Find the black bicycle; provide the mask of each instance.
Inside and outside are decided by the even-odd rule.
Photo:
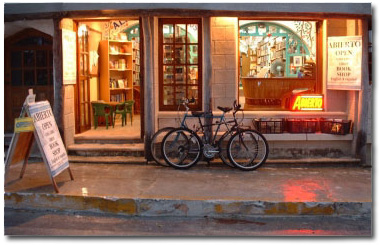
[[[261,133],[255,130],[245,128],[241,126],[236,118],[236,113],[242,109],[235,101],[233,107],[234,108],[222,107],[217,108],[223,112],[222,116],[213,116],[212,113],[196,112],[192,112],[192,117],[198,118],[199,126],[196,130],[192,130],[185,125],[171,130],[163,139],[161,146],[161,153],[166,163],[175,168],[180,169],[187,169],[193,166],[201,159],[202,155],[208,159],[213,158],[217,153],[223,162],[230,166],[232,164],[242,170],[254,170],[264,164],[268,156],[269,150],[267,141]],[[223,125],[227,128],[226,132],[217,140],[219,129]],[[231,111],[233,109],[233,120],[226,122],[225,114]],[[216,130],[210,137],[205,128],[217,126]],[[202,119],[219,119],[214,123],[202,123]],[[229,139],[225,149],[224,144],[227,138]],[[224,156],[228,156],[229,162]],[[227,154],[223,154],[225,151]]]

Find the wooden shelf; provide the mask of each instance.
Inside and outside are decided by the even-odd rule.
[[[132,56],[132,53],[109,53],[109,55],[122,56]]]
[[[108,70],[113,71],[121,71],[119,72],[127,71],[131,71],[133,70],[129,68],[127,69],[111,69],[111,68]]]

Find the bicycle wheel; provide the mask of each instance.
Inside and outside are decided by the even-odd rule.
[[[254,170],[261,166],[266,160],[268,156],[269,150],[267,141],[262,134],[256,131],[252,130],[242,130],[233,135],[230,140],[228,144],[228,149],[227,153],[230,160],[235,166],[243,170]]]
[[[163,139],[167,133],[174,129],[174,127],[166,127],[157,131],[153,136],[151,142],[151,153],[154,160],[157,164],[164,166],[169,166],[165,161],[161,153],[161,145],[163,141]]]
[[[197,135],[193,132],[187,129],[178,128],[171,131],[164,137],[161,150],[162,151],[162,155],[167,163],[173,167],[179,169],[185,169],[189,168],[198,162],[202,154],[202,145],[201,141]]]
[[[231,137],[232,133],[227,133],[220,138],[218,142],[219,153],[219,157],[220,157],[224,164],[228,165],[230,167],[235,167],[235,165],[231,163],[229,159],[228,158],[228,152],[227,154],[228,148],[228,144]]]

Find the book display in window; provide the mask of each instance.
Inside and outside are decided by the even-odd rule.
[[[160,108],[169,109],[169,110],[176,109],[182,99],[194,97],[196,102],[190,106],[193,108],[199,108],[201,104],[200,101],[200,79],[197,73],[200,73],[201,65],[200,66],[201,58],[199,48],[199,27],[198,20],[193,23],[168,23],[162,25],[162,30],[159,49],[160,65]],[[194,20],[188,21],[193,22]]]
[[[304,69],[304,77],[306,77],[310,78],[314,77],[315,73],[315,63],[311,60],[307,60],[304,65],[303,67]]]

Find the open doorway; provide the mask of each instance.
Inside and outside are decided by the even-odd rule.
[[[77,38],[77,83],[75,87],[75,109],[76,135],[96,136],[100,138],[110,136],[123,136],[137,138],[143,138],[143,110],[141,60],[141,51],[140,21],[136,19],[114,19],[110,20],[76,20]]]

